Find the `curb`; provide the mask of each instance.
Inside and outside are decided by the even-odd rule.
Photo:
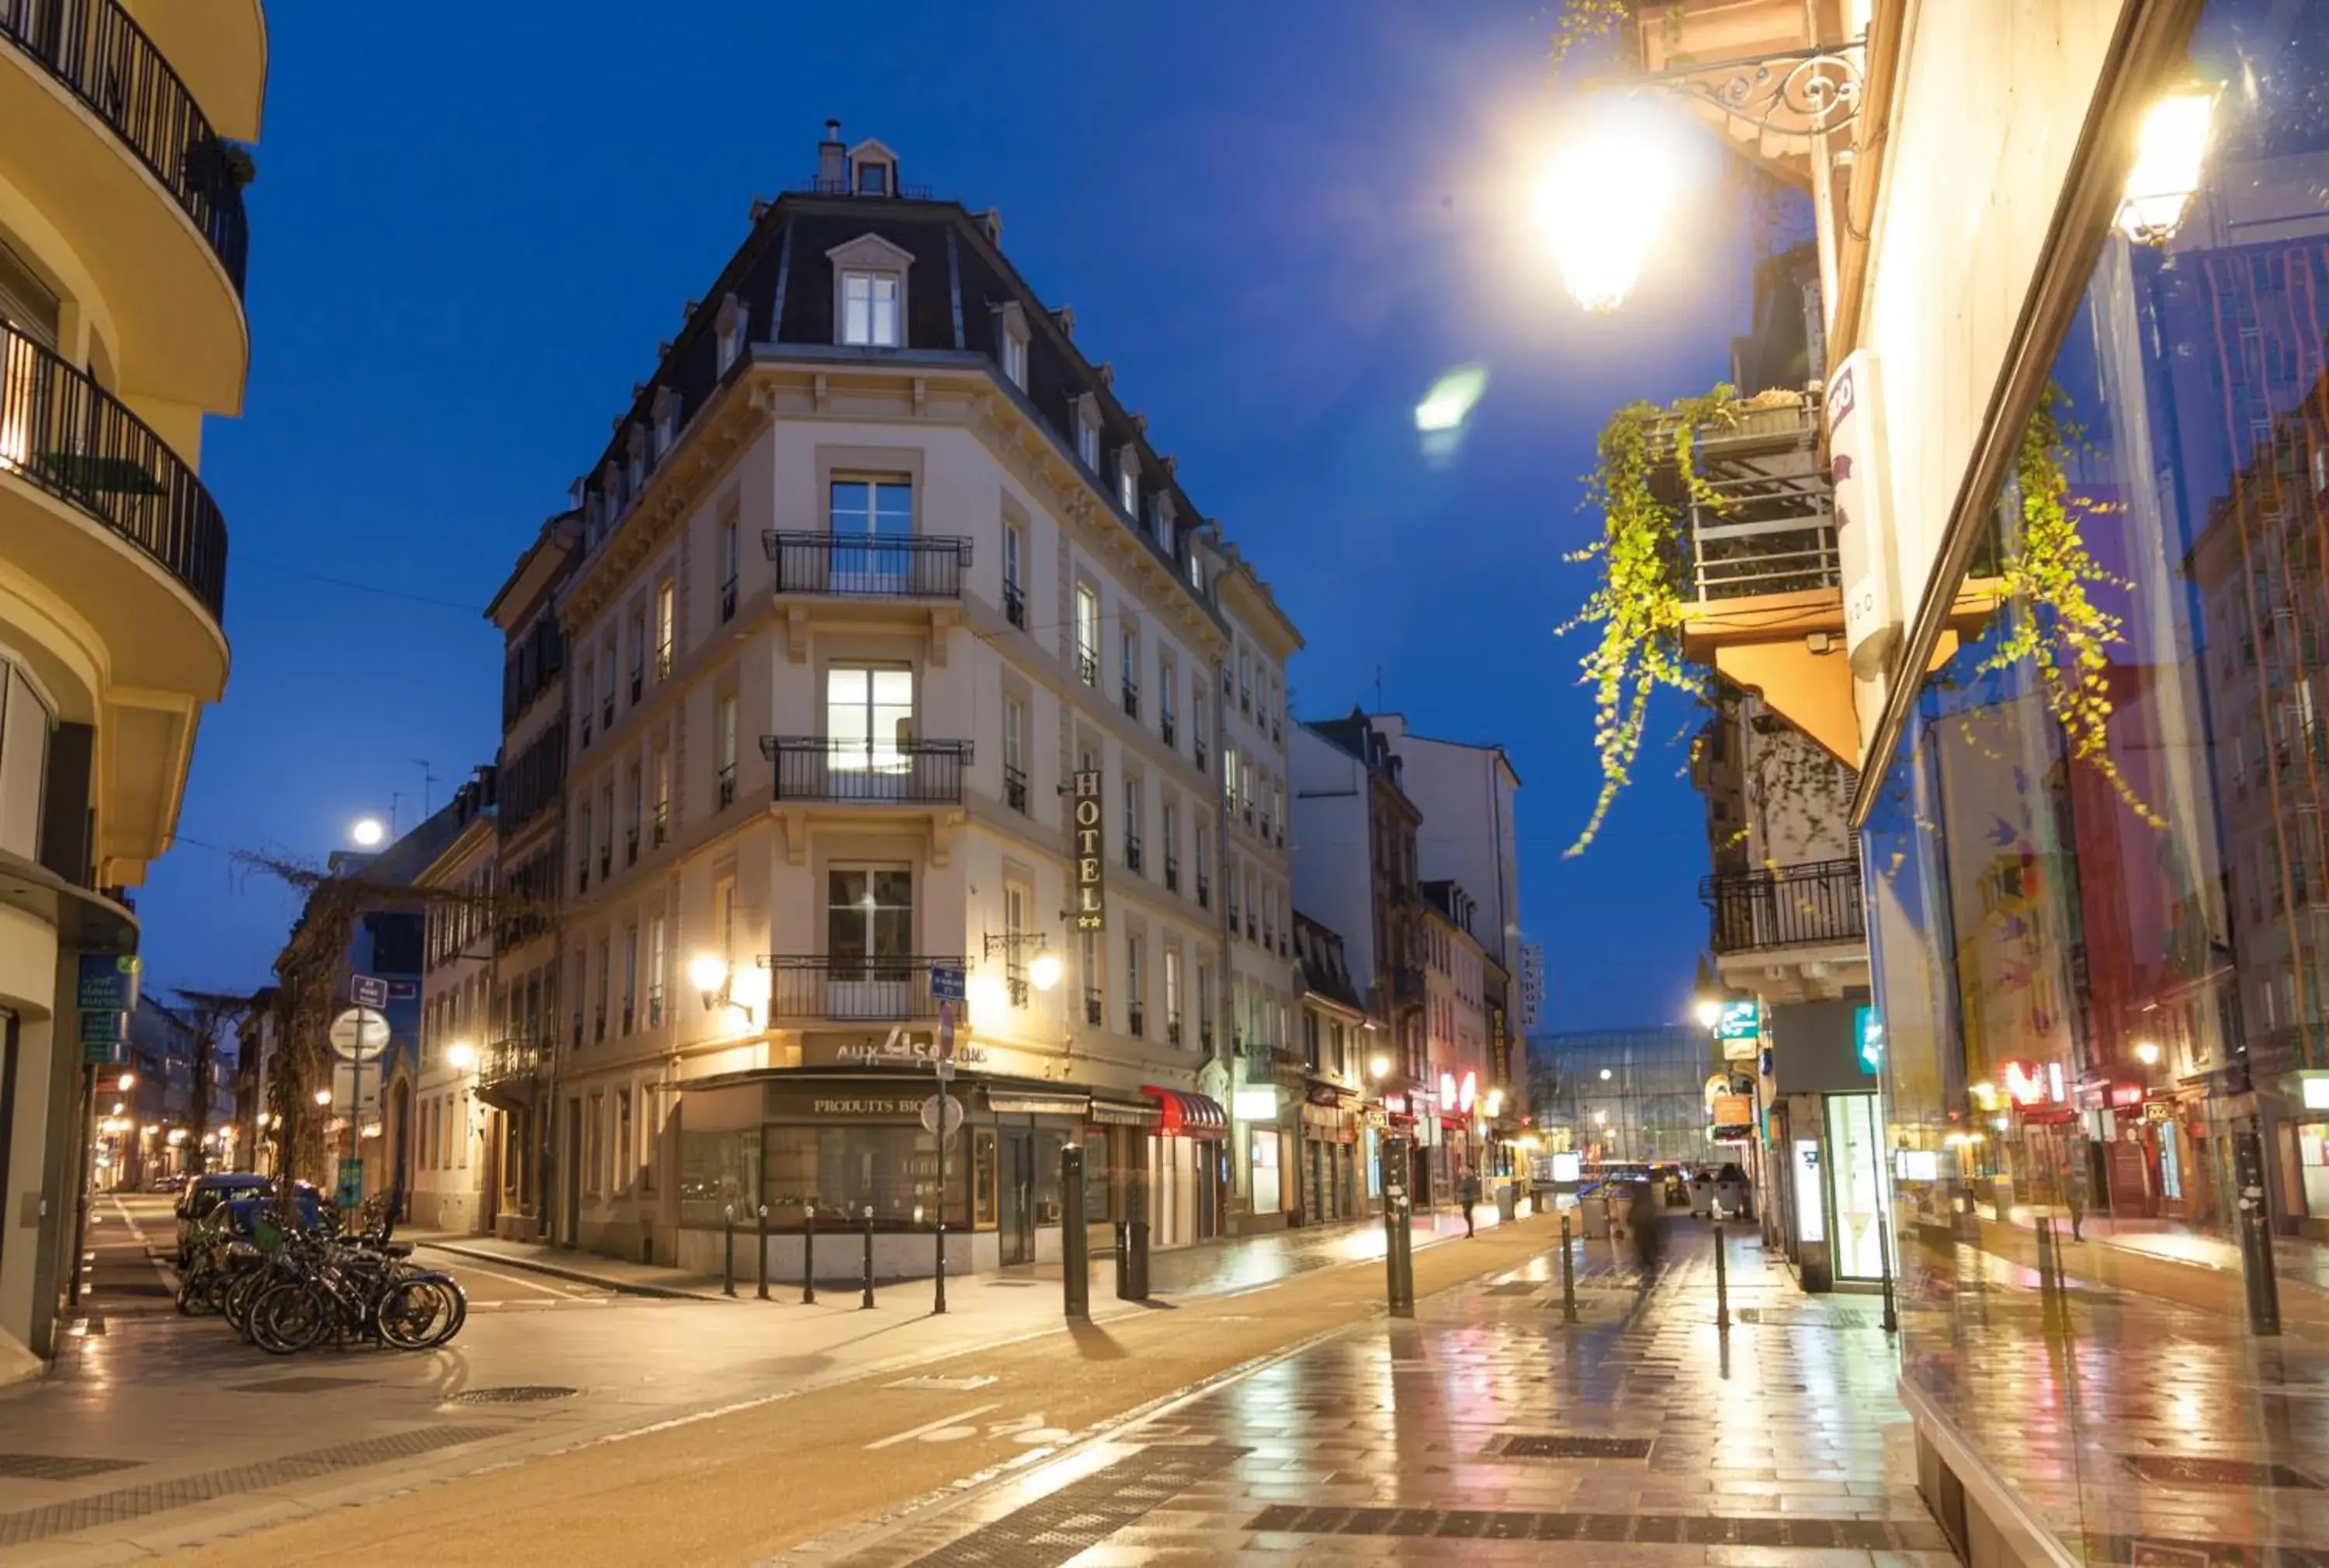
[[[430,1240],[414,1244],[483,1263],[498,1264],[620,1293],[654,1299],[721,1301],[729,1299],[720,1294],[646,1282],[620,1281],[588,1271],[504,1253],[451,1242]]]

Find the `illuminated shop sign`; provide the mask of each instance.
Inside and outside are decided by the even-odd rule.
[[[1858,1058],[1862,1071],[1872,1075],[1881,1071],[1884,1048],[1884,1028],[1881,1019],[1872,1006],[1860,1006],[1855,1012],[1854,1037]]]
[[[1104,928],[1103,814],[1102,775],[1098,769],[1078,771],[1072,775],[1072,822],[1075,843],[1075,929],[1097,933]]]

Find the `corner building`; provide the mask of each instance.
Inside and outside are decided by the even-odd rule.
[[[1225,548],[1103,366],[1077,346],[1071,311],[1045,307],[1000,249],[1001,221],[901,183],[898,155],[877,142],[844,143],[820,143],[816,178],[754,211],[750,234],[683,323],[578,493],[580,542],[560,600],[568,728],[559,1047],[549,1154],[552,1235],[568,1244],[698,1267],[716,1265],[725,1212],[780,1229],[872,1212],[883,1272],[928,1272],[941,1204],[951,1229],[949,1268],[993,1268],[1057,1255],[1064,1215],[1061,1150],[1080,1141],[1094,1241],[1117,1219],[1145,1215],[1160,1246],[1214,1235],[1229,1215],[1227,884],[1221,692],[1238,690],[1232,626],[1220,597]],[[935,1089],[941,1006],[934,974],[966,972],[952,1038],[963,1124],[942,1143],[920,1120]],[[1104,804],[1097,895],[1077,887],[1069,792],[1092,773]],[[1293,633],[1280,621],[1243,679],[1280,693]],[[1240,842],[1248,862],[1262,856],[1259,825]]]
[[[36,1367],[75,1289],[94,1071],[116,1059],[132,998],[84,992],[80,977],[134,964],[140,935],[131,892],[173,840],[202,709],[222,696],[230,663],[223,620],[228,527],[200,473],[204,417],[240,412],[250,352],[243,295],[248,241],[242,188],[251,166],[238,143],[258,136],[268,62],[266,23],[258,0],[201,6],[80,0],[0,6],[0,1382]],[[85,994],[110,1004],[83,1019],[77,1004]]]

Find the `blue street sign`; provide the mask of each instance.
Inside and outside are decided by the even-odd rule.
[[[135,1009],[137,994],[138,961],[135,956],[101,953],[82,953],[79,959],[76,1006],[80,1011],[126,1013]]]
[[[1747,999],[1723,1003],[1712,1032],[1718,1041],[1726,1042],[1759,1039],[1760,1030],[1759,1009],[1757,1000]]]
[[[363,975],[351,975],[349,981],[349,999],[355,1006],[380,1009],[389,1005],[391,987],[386,981]]]
[[[965,971],[959,967],[933,965],[930,971],[932,998],[937,1000],[959,1002],[966,1000]]]
[[[107,1066],[118,1059],[118,1049],[126,1036],[126,1014],[108,1011],[84,1011],[80,1016],[80,1038],[83,1052],[84,1066]]]

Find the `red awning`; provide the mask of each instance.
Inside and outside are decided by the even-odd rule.
[[[1163,1118],[1158,1131],[1162,1135],[1216,1140],[1225,1139],[1228,1119],[1224,1108],[1216,1101],[1205,1095],[1153,1085],[1141,1085],[1141,1093],[1157,1103]]]

